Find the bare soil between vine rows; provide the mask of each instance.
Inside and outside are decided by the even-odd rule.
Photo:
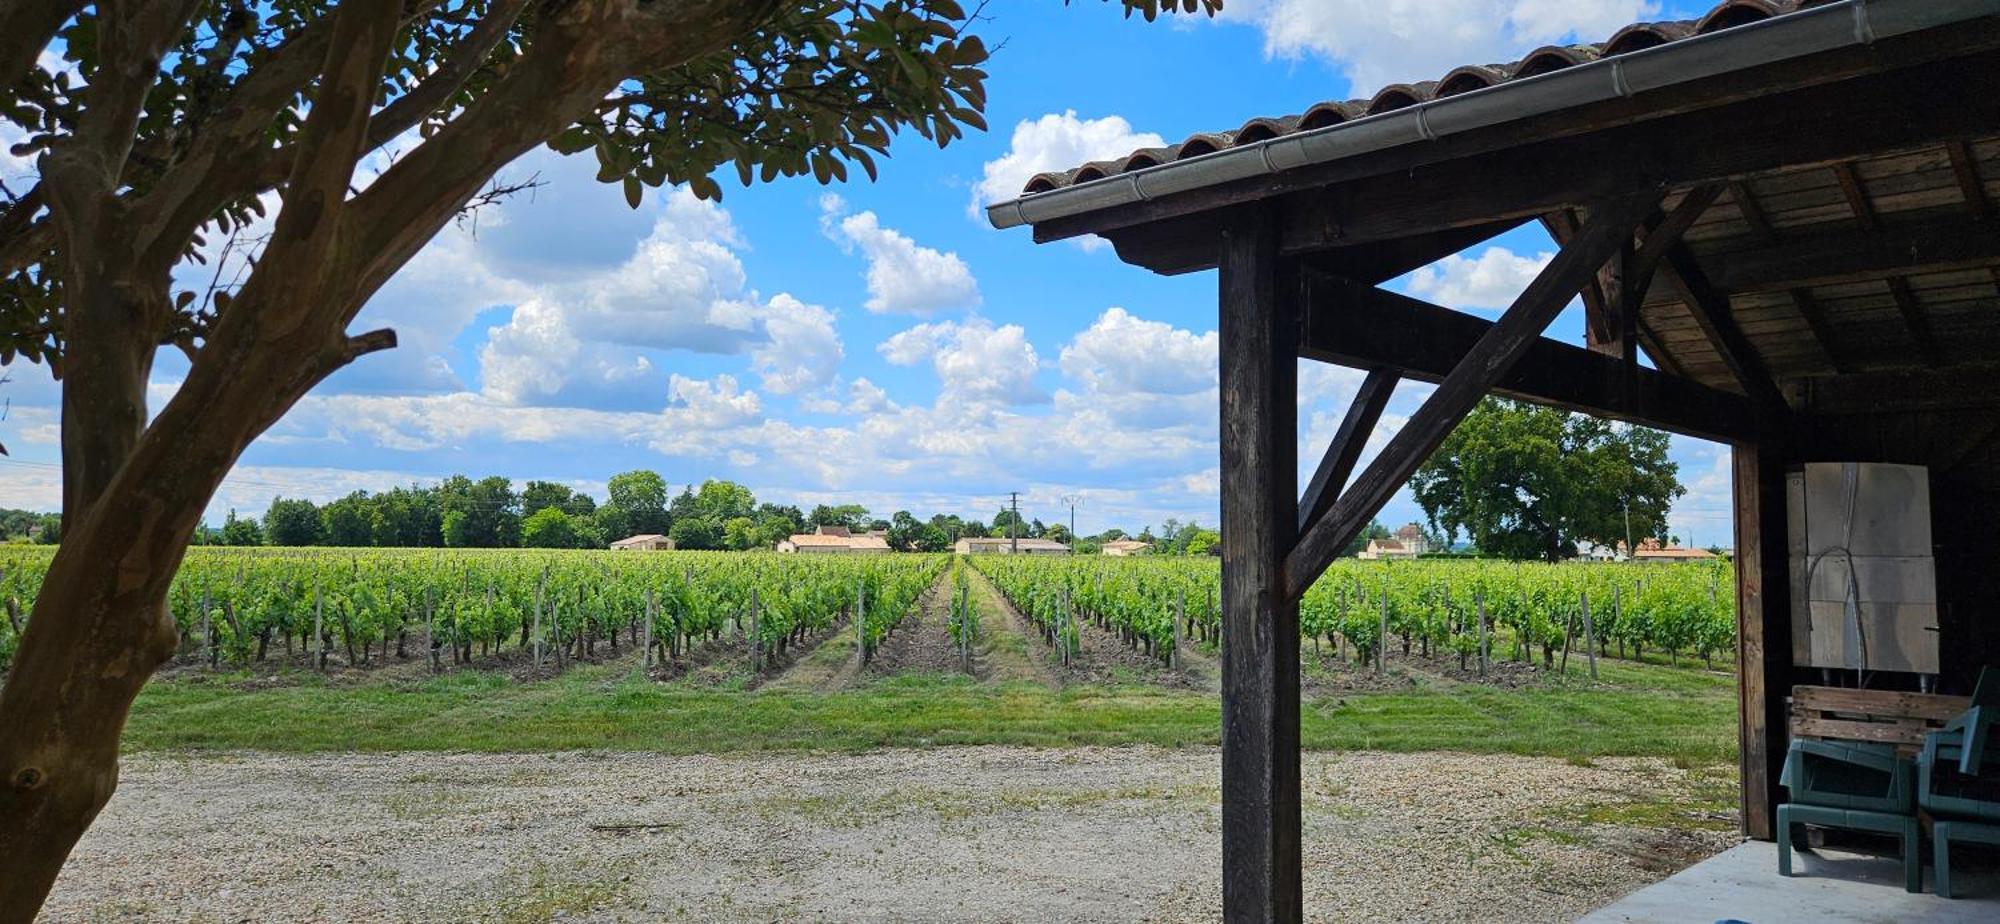
[[[74,853],[45,911],[44,921],[682,921],[1193,922],[1219,919],[1219,753],[1214,749],[1038,749],[978,747],[821,755],[666,756],[647,754],[147,754],[128,757],[119,790]],[[1306,906],[1311,921],[1564,921],[1736,841],[1734,834],[1647,808],[1733,783],[1650,759],[1606,759],[1583,765],[1550,758],[1353,752],[1304,755]]]

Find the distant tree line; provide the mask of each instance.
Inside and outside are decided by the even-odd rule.
[[[788,536],[826,526],[881,533],[893,550],[947,552],[961,538],[1014,535],[1069,543],[1080,553],[1097,553],[1105,542],[1131,538],[1153,544],[1152,554],[1219,555],[1220,536],[1215,530],[1172,518],[1134,534],[1113,527],[1095,535],[1072,537],[1067,525],[1023,517],[1017,526],[1011,509],[998,510],[989,522],[945,513],[922,519],[903,509],[882,520],[859,504],[818,505],[805,512],[795,506],[759,502],[747,486],[715,478],[673,494],[665,478],[652,470],[634,470],[610,478],[604,501],[562,483],[532,479],[517,489],[509,478],[452,476],[433,486],[412,485],[379,492],[359,490],[321,505],[304,498],[276,497],[260,518],[229,511],[220,527],[204,527],[195,534],[195,544],[234,546],[435,547],[444,548],[602,548],[629,535],[668,535],[678,548],[696,550],[768,549]],[[60,533],[60,514],[0,508],[0,541],[55,543]]]

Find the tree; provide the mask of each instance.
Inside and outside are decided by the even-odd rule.
[[[635,470],[612,476],[607,485],[607,500],[600,510],[609,509],[617,511],[599,522],[608,526],[614,523],[624,531],[615,533],[617,538],[639,534],[666,534],[670,528],[667,510],[667,483],[658,473],[648,470]]]
[[[708,550],[720,548],[723,538],[721,526],[712,520],[699,517],[687,517],[676,521],[673,525],[669,535],[676,549],[689,550]]]
[[[703,482],[695,498],[695,506],[701,516],[720,521],[749,516],[754,512],[756,504],[754,496],[750,490],[742,485],[726,480],[710,479]]]
[[[280,497],[273,500],[264,518],[264,533],[269,543],[274,546],[308,546],[318,544],[320,540],[321,522],[317,508],[308,500],[302,499],[288,500]]]
[[[1628,508],[1633,536],[1652,537],[1665,532],[1667,509],[1686,490],[1677,479],[1678,466],[1667,457],[1668,437],[1662,433],[1504,399],[1487,399],[1470,414],[1412,477],[1413,493],[1434,527],[1449,533],[1463,529],[1482,552],[1505,557],[1556,561],[1576,555],[1578,541],[1608,545],[1625,540]]]
[[[374,506],[366,491],[355,491],[320,508],[321,528],[320,539],[326,545],[346,547],[367,546],[373,544]]]
[[[576,493],[569,486],[554,482],[539,480],[529,480],[520,493],[521,513],[524,518],[524,532],[526,519],[531,518],[542,509],[554,507],[568,513]]]
[[[228,512],[220,534],[221,544],[229,546],[255,546],[263,544],[263,534],[254,518],[239,518],[232,507]]]
[[[475,482],[459,474],[445,480],[438,488],[439,505],[443,513],[443,537],[445,546],[488,548],[517,546],[520,534],[518,502],[509,479],[501,476],[490,476]]]
[[[740,551],[760,547],[761,540],[756,521],[748,516],[731,517],[722,523],[723,546],[728,549]]]
[[[179,641],[165,606],[167,589],[207,504],[244,449],[326,376],[397,341],[388,329],[350,335],[346,328],[374,293],[454,217],[505,192],[493,182],[499,170],[540,145],[597,156],[601,173],[636,203],[647,188],[675,182],[713,199],[722,193],[711,173],[727,164],[743,182],[809,174],[825,183],[874,166],[893,134],[906,128],[942,145],[983,124],[985,46],[958,0],[571,0],[356,0],[258,4],[167,0],[89,4],[52,0],[0,3],[0,116],[29,140],[13,153],[37,159],[38,181],[0,195],[0,354],[47,362],[61,378],[64,540],[51,562],[0,698],[0,846],[0,924],[33,918],[73,845],[115,788],[119,734],[138,690]],[[272,193],[278,206],[247,271],[238,286],[176,288],[174,268],[236,236],[263,213]],[[156,415],[146,402],[154,354],[169,344],[189,357],[182,385]],[[1146,16],[1211,0],[1120,0]],[[394,141],[398,155],[372,179],[358,174]],[[66,69],[56,76],[35,63],[58,46]],[[461,528],[478,514],[454,509]]]
[[[376,496],[371,525],[374,545],[382,547],[438,547],[443,545],[442,515],[437,494],[434,490],[412,486],[408,488],[397,488]]]
[[[1184,529],[1180,536],[1182,543],[1182,553],[1186,555],[1219,555],[1221,539],[1219,532],[1191,524]]]
[[[565,512],[558,506],[548,504],[523,520],[521,532],[522,546],[530,548],[579,548],[579,535],[571,515]]]
[[[868,521],[868,512],[866,508],[856,504],[846,504],[837,506],[819,505],[815,506],[807,518],[807,525],[811,527],[828,526],[844,527],[853,530],[863,529]]]

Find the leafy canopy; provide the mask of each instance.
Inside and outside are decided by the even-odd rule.
[[[849,179],[854,167],[873,178],[892,138],[906,130],[942,147],[985,124],[987,42],[973,31],[984,21],[957,0],[812,0],[721,3],[710,0],[528,2],[524,0],[408,0],[382,75],[360,158],[409,162],[409,174],[445,173],[447,159],[487,158],[468,172],[450,164],[451,175],[475,178],[471,186],[434,183],[394,195],[445,197],[472,208],[520,186],[482,184],[518,153],[479,124],[509,110],[522,125],[553,117],[551,134],[526,139],[568,154],[591,152],[603,182],[619,184],[636,207],[647,187],[684,183],[701,197],[721,198],[718,169],[745,183],[806,174],[823,183]],[[216,260],[226,244],[254,256],[264,242],[235,236],[261,225],[267,193],[279,190],[310,140],[302,130],[321,86],[318,70],[332,36],[335,4],[329,0],[179,0],[188,12],[169,40],[135,123],[116,194],[160,239],[138,242],[157,268]],[[12,152],[27,159],[58,151],[93,123],[92,88],[99,84],[103,14],[97,5],[76,4],[47,44],[62,60],[54,71],[28,65],[43,48],[35,35],[0,37],[0,116],[28,135]],[[49,208],[55,191],[38,182],[25,188],[0,187],[0,365],[20,356],[62,372],[65,263]],[[240,286],[242,271],[220,267],[214,276],[174,295],[156,323],[158,341],[194,352]],[[610,92],[571,92],[574,101],[508,76],[536,71],[538,49],[567,59],[549,69],[570,84],[599,83]],[[1217,12],[1223,0],[1118,0],[1128,14]],[[704,43],[687,37],[690,23],[706,23],[715,35]]]
[[[1580,541],[1607,546],[1626,542],[1629,528],[1633,540],[1664,536],[1669,506],[1686,491],[1677,478],[1678,466],[1668,458],[1667,434],[1505,399],[1488,398],[1469,415],[1412,477],[1413,494],[1433,526],[1451,536],[1463,530],[1485,554],[1553,561],[1575,556]]]

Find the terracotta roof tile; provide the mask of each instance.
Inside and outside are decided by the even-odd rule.
[[[1323,101],[1296,115],[1253,118],[1234,131],[1200,132],[1173,146],[1138,150],[1125,157],[1091,162],[1070,170],[1038,174],[1027,183],[1023,193],[1030,195],[1187,159],[1229,148],[1267,141],[1293,133],[1316,130],[1442,98],[1545,74],[1608,56],[1626,54],[1694,36],[1740,26],[1824,4],[1833,0],[1724,0],[1698,20],[1629,24],[1600,44],[1541,47],[1517,62],[1462,66],[1435,80],[1384,87],[1367,100]]]

